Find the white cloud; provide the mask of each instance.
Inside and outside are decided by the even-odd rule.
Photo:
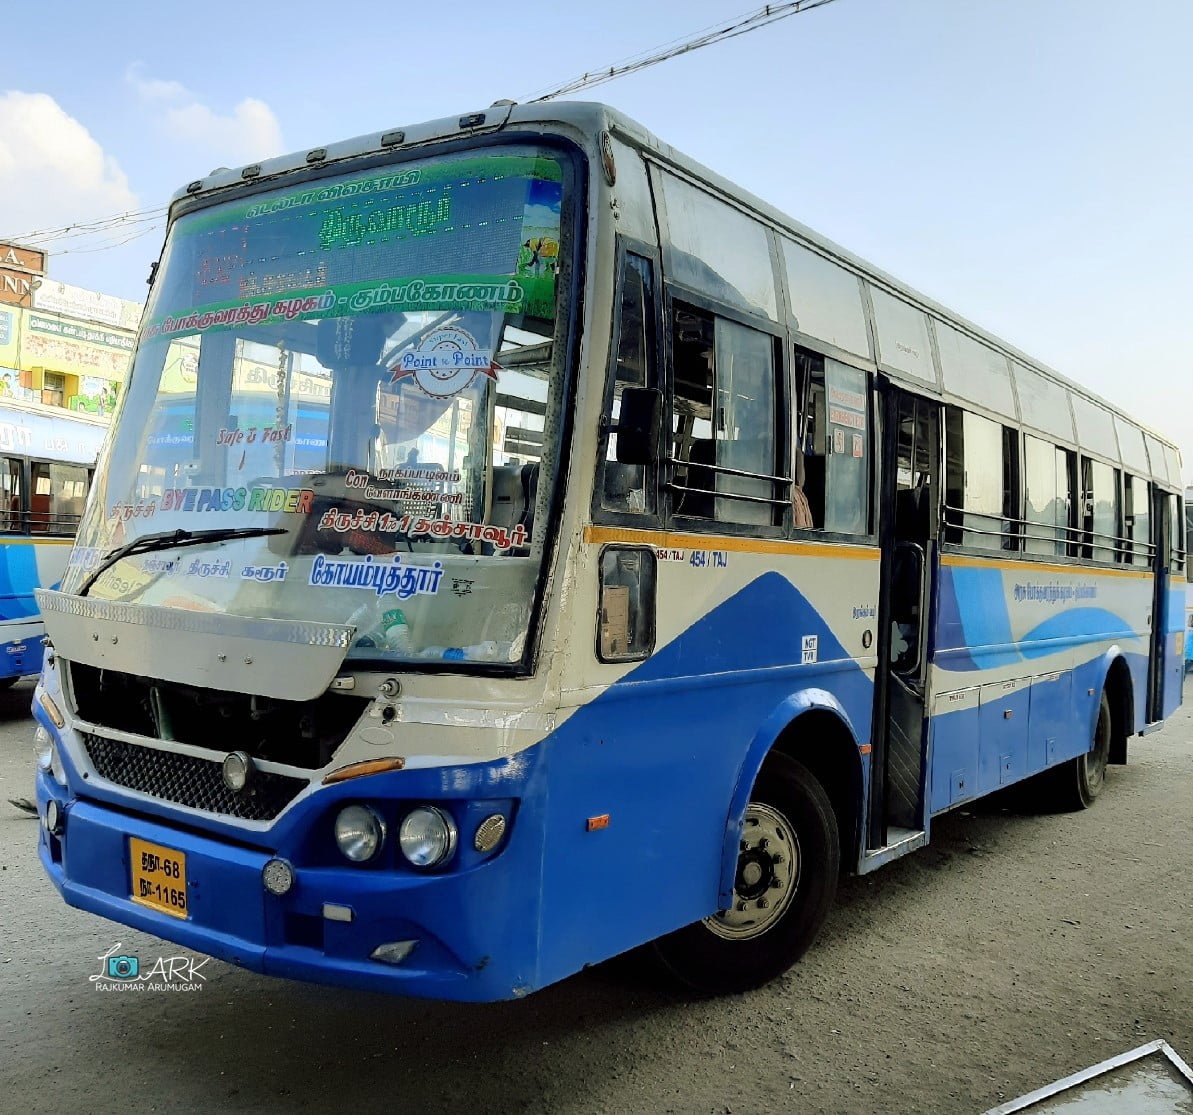
[[[159,124],[166,136],[185,142],[189,148],[201,150],[208,158],[227,165],[256,161],[283,153],[285,149],[279,121],[265,101],[252,97],[243,98],[228,114],[221,114],[202,102],[179,81],[146,76],[140,63],[133,63],[126,71],[126,80],[146,104],[152,106],[159,115]]]
[[[117,161],[105,152],[83,124],[71,116],[48,94],[11,91],[0,94],[0,237],[17,236],[36,230],[138,209],[139,203]]]

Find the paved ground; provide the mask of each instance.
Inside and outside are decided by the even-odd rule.
[[[0,1112],[284,1111],[789,1112],[975,1112],[1157,1036],[1193,1059],[1193,721],[1182,711],[1163,732],[1132,743],[1132,765],[1111,771],[1108,789],[1092,811],[1077,815],[956,814],[938,824],[933,845],[869,878],[849,881],[818,945],[788,977],[758,993],[729,1000],[688,1002],[649,984],[625,961],[607,965],[515,1004],[475,1007],[415,1003],[275,981],[211,962],[203,992],[112,995],[91,989],[97,957],[118,941],[141,958],[180,950],[61,905],[34,858],[36,827],[5,800],[32,792],[28,683],[0,697]]]

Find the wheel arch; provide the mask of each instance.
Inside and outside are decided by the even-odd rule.
[[[843,864],[856,864],[861,835],[864,776],[857,736],[848,714],[834,695],[825,690],[809,689],[790,696],[764,721],[751,743],[739,771],[728,814],[718,889],[719,902],[726,904],[731,901],[744,815],[751,791],[765,760],[774,751],[802,763],[819,782],[831,802],[837,822]]]
[[[1114,647],[1108,652],[1103,688],[1107,693],[1111,709],[1111,737],[1109,762],[1121,766],[1127,762],[1128,738],[1135,733],[1135,708],[1133,679],[1125,657],[1118,648]]]

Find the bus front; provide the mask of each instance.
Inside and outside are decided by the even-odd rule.
[[[535,663],[561,494],[583,176],[578,150],[550,139],[474,139],[467,145],[316,166],[176,201],[122,406],[60,591],[40,594],[51,645],[37,695],[41,861],[68,903],[264,973],[461,1000],[505,998],[536,987],[542,828],[537,748],[558,709]]]

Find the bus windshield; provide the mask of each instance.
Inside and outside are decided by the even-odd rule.
[[[411,661],[516,663],[522,660],[542,555],[556,449],[547,436],[561,407],[564,320],[557,314],[564,165],[561,156],[530,147],[502,147],[317,179],[194,210],[173,222],[147,310],[130,381],[63,588],[77,593],[110,552],[144,535],[231,528],[282,527],[283,532],[172,549],[167,541],[101,569],[88,594],[109,600],[255,617],[351,623],[356,629],[351,656]]]

